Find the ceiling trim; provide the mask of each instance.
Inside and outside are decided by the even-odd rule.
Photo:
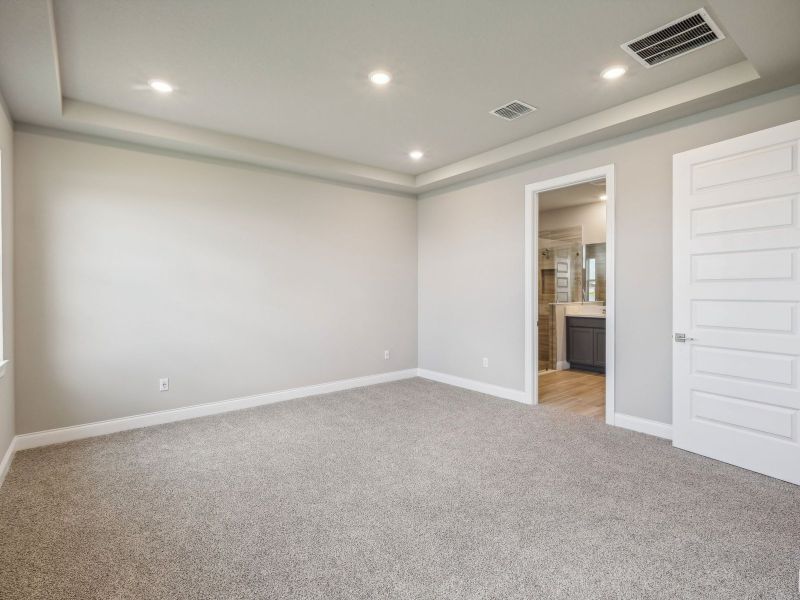
[[[418,189],[425,191],[479,175],[517,165],[541,157],[543,152],[559,145],[558,152],[567,149],[560,144],[571,141],[579,144],[585,136],[605,131],[610,137],[616,134],[614,128],[623,124],[628,125],[636,121],[730,88],[757,80],[760,76],[747,60],[714,72],[616,106],[527,137],[455,163],[417,175],[415,184]]]
[[[62,111],[63,121],[69,130],[150,145],[154,145],[182,152],[191,153],[321,177],[325,177],[351,183],[374,186],[395,191],[412,191],[415,185],[415,176],[373,167],[324,155],[258,140],[153,118],[75,100],[64,98]]]
[[[265,171],[290,177],[294,177],[309,181],[323,182],[330,185],[365,191],[369,191],[406,198],[418,198],[417,193],[405,191],[396,191],[371,185],[367,185],[344,181],[327,177],[318,177],[304,172],[290,171],[269,167],[240,160],[228,159],[196,152],[187,152],[149,143],[141,143],[113,138],[106,135],[101,136],[73,131],[63,128],[56,128],[40,125],[34,123],[16,121],[14,125],[14,131],[24,133],[81,142],[144,153],[234,168],[259,171]]]
[[[55,84],[58,96],[58,100],[63,111],[63,96],[58,41],[55,20],[55,14],[53,0],[47,0],[46,6],[48,21],[48,27],[50,38],[53,64],[55,75]]]
[[[232,161],[407,193],[421,193],[524,163],[586,143],[593,142],[652,125],[670,118],[669,110],[721,91],[759,79],[758,74],[749,62],[744,61],[709,74],[533,135],[466,159],[416,176],[373,167],[325,155],[244,137],[148,117],[67,98],[62,99],[62,122],[66,130]]]

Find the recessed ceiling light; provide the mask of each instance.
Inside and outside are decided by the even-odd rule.
[[[392,77],[388,72],[382,71],[375,71],[369,74],[369,78],[372,83],[376,85],[382,86],[387,84],[391,81]]]
[[[616,79],[620,77],[626,73],[627,68],[623,66],[613,66],[606,69],[602,72],[602,76],[604,79],[611,80]]]
[[[174,87],[166,81],[158,79],[152,79],[148,81],[148,84],[153,90],[163,94],[171,93],[174,89]]]
[[[607,200],[607,194],[603,194],[599,196],[599,198],[602,202],[603,201]]]
[[[424,153],[420,150],[414,150],[410,152],[409,153],[409,157],[414,160],[420,160],[424,155]]]

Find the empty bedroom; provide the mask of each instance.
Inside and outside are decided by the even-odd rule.
[[[3,600],[364,599],[797,599],[800,582],[800,1],[794,0],[505,0],[382,1],[360,0],[0,0],[0,596]]]

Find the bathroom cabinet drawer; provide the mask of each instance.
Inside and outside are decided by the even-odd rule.
[[[578,328],[583,328],[600,329],[605,330],[605,318],[567,316],[566,318],[568,327],[570,326]]]

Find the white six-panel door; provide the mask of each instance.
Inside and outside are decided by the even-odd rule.
[[[800,183],[800,121],[674,155],[674,299],[674,332],[686,335],[686,342],[673,341],[673,444],[678,447],[800,485],[800,442],[797,423],[800,409]]]

